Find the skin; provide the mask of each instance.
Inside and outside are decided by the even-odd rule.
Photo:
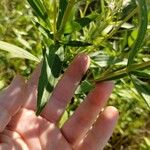
[[[90,64],[90,60],[88,56],[83,53],[75,58],[59,81],[53,92],[51,99],[46,106],[41,115],[37,117],[35,114],[36,105],[37,87],[38,80],[40,72],[40,65],[36,68],[31,77],[26,83],[22,76],[17,75],[13,80],[9,87],[0,93],[0,150],[102,150],[106,144],[112,134],[114,128],[118,118],[118,112],[116,108],[112,106],[104,107],[112,91],[113,87],[113,82],[105,82],[96,84],[96,87],[89,93],[85,99],[79,106],[74,113],[64,124],[60,129],[57,125],[67,105],[70,101],[79,83],[83,76],[86,72]]]

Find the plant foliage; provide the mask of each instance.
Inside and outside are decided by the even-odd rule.
[[[86,81],[90,81],[92,85],[95,81],[100,82],[106,80],[114,80],[122,78],[128,75],[131,77],[131,80],[140,94],[145,100],[149,105],[149,96],[144,96],[143,97],[143,92],[149,95],[150,93],[149,88],[145,88],[144,84],[138,78],[134,72],[139,72],[143,69],[150,66],[150,61],[144,62],[138,65],[135,60],[138,56],[138,52],[142,47],[143,42],[147,31],[148,22],[147,7],[145,0],[130,1],[128,5],[123,2],[122,0],[118,1],[112,0],[101,1],[97,1],[67,0],[59,1],[37,0],[39,1],[32,0],[28,0],[28,1],[37,17],[37,21],[40,28],[42,28],[45,34],[43,34],[43,42],[45,46],[43,46],[43,60],[42,73],[39,82],[38,91],[37,114],[39,115],[46,103],[50,97],[52,90],[57,82],[58,78],[61,74],[63,68],[63,64],[71,59],[67,57],[73,57],[79,53],[85,52],[90,55],[94,55],[96,53],[95,57],[91,57],[94,67],[91,67],[89,74],[87,74]],[[125,32],[133,27],[124,27],[126,29],[123,30],[123,25],[128,24],[134,15],[138,15],[138,20],[137,27],[133,28],[138,28],[137,35],[128,50],[124,51],[126,44],[122,48],[122,52],[114,52],[115,57],[109,56],[109,51],[114,51],[113,40],[113,35],[120,34],[121,30]],[[104,56],[108,59],[107,63],[112,63],[110,64],[105,64],[102,69],[99,64],[100,58],[99,56],[108,53]],[[63,52],[64,58],[65,59],[61,61],[58,54],[56,54],[60,47],[64,47]],[[117,67],[117,63],[123,61],[123,59],[128,59],[127,64]],[[105,49],[107,44],[109,44],[109,49]],[[124,16],[124,11],[126,14],[131,11],[127,16]],[[122,15],[118,16],[118,12],[122,12]],[[125,58],[123,57],[123,53],[127,54]],[[109,40],[112,40],[113,42],[108,43]],[[144,74],[141,73],[141,76],[144,77]],[[94,5],[96,2],[97,6]],[[126,42],[122,40],[121,42]],[[120,19],[116,19],[116,17]]]

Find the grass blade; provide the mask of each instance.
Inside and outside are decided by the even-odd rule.
[[[46,12],[46,10],[41,0],[28,0],[29,5],[30,4],[34,11],[37,17],[39,17],[37,16],[41,17],[44,21],[48,16]]]
[[[2,41],[0,41],[0,49],[6,51],[10,53],[12,58],[17,58],[15,57],[22,58],[23,58],[39,62],[40,60],[36,57],[27,51],[19,47],[9,43]]]

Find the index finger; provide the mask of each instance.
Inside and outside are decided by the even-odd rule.
[[[67,105],[70,101],[73,96],[74,93],[83,76],[86,72],[89,66],[90,60],[89,56],[88,56],[84,54],[81,54],[76,57],[75,58],[66,71],[56,86],[48,103],[42,113],[42,116],[46,118],[48,120],[53,123],[57,123],[65,110]]]

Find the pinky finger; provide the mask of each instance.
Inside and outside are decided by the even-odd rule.
[[[102,150],[107,143],[112,134],[114,128],[118,119],[119,114],[117,109],[116,108],[112,106],[109,106],[105,108],[105,109],[102,113],[98,118],[96,122],[93,126],[91,130],[90,130],[85,138],[81,141],[77,147],[77,150]]]

